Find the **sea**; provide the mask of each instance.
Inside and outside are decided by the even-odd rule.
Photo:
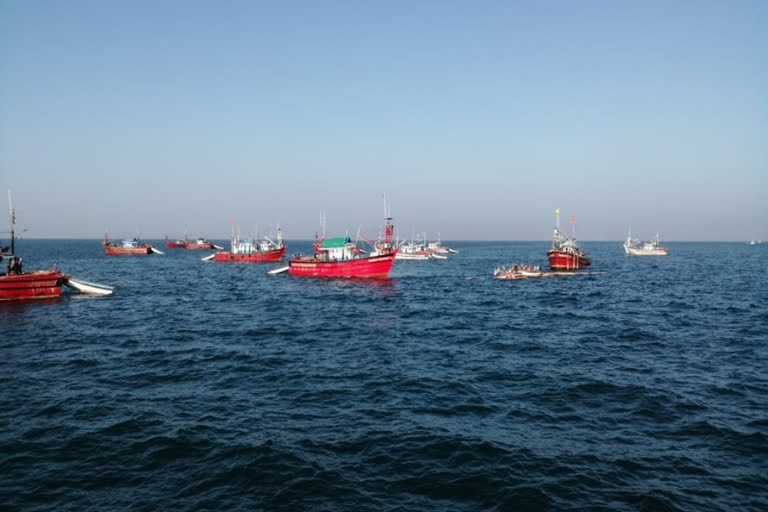
[[[439,261],[395,261],[390,279],[379,281],[310,279],[265,274],[277,265],[202,263],[207,252],[165,249],[161,241],[153,241],[166,255],[106,257],[97,240],[19,240],[17,247],[26,271],[56,266],[76,278],[115,286],[114,296],[98,297],[66,292],[60,299],[0,304],[0,510],[93,510],[544,511],[768,511],[768,244],[670,242],[667,257],[627,257],[620,242],[582,242],[594,263],[585,273],[516,281],[491,280],[496,266],[525,262],[545,267],[549,242],[449,242],[459,253]],[[310,241],[288,241],[288,254],[311,252]]]

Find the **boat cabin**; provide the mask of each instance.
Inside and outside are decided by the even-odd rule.
[[[330,238],[324,240],[320,248],[320,256],[323,261],[343,261],[355,258],[358,252],[354,243],[352,243],[350,237],[340,237],[336,238]]]
[[[252,254],[258,252],[256,245],[249,239],[237,239],[233,240],[232,247],[232,254]]]

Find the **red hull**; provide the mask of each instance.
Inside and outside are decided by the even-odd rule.
[[[186,247],[185,243],[181,242],[175,242],[165,241],[165,247],[169,249],[182,249],[186,248]]]
[[[212,243],[206,244],[198,244],[190,242],[183,247],[190,250],[209,250],[214,249],[214,247]]]
[[[591,261],[589,258],[575,254],[561,251],[549,250],[548,256],[550,267],[553,271],[576,270],[587,267],[591,265]]]
[[[61,295],[62,287],[63,283],[67,281],[68,275],[53,271],[38,271],[31,273],[26,273],[18,275],[4,275],[0,276],[0,300],[16,300],[57,298]]]
[[[228,252],[219,252],[215,254],[213,261],[218,262],[233,262],[256,263],[267,263],[280,261],[286,251],[287,247],[283,246],[282,248],[264,252],[259,252],[248,254],[235,254]]]
[[[396,251],[382,255],[343,261],[323,261],[312,258],[294,258],[289,263],[289,274],[293,276],[334,278],[373,278],[386,279],[395,259]]]
[[[146,255],[151,253],[151,246],[145,244],[135,248],[127,248],[112,246],[107,244],[101,243],[107,255]]]

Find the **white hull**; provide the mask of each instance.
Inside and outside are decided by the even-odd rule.
[[[632,240],[631,236],[631,232],[628,232],[627,238],[623,245],[624,250],[626,255],[643,256],[660,256],[667,255],[668,249],[661,246],[658,233],[654,239],[646,242],[642,242],[638,240]]]
[[[411,254],[398,252],[395,257],[396,260],[415,260],[422,261],[430,259],[430,254]]]
[[[438,259],[443,260],[447,259],[447,256],[444,256],[440,254],[434,253],[433,253],[428,256],[433,259]]]
[[[268,271],[267,274],[270,275],[278,275],[289,271],[290,266],[283,266],[285,267],[281,267]]]
[[[166,254],[164,252],[160,251],[154,247],[150,247],[151,251],[156,254],[162,255]]]
[[[624,250],[627,255],[642,256],[661,256],[669,254],[667,249],[646,249],[629,247],[625,245]]]
[[[76,280],[70,277],[65,283],[68,286],[86,294],[101,295],[110,295],[114,293],[114,288],[109,286],[85,281]]]
[[[210,261],[214,259],[216,255],[215,253],[208,256],[201,258],[202,261]]]

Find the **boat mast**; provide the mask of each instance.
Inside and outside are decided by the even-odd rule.
[[[576,241],[575,230],[575,216],[572,215],[570,218],[570,222],[572,227],[572,235],[574,244],[574,246]]]
[[[11,255],[15,255],[15,232],[14,228],[15,222],[15,213],[12,206],[11,193],[10,188],[8,191],[9,208],[10,224],[11,246],[10,245],[11,251]]]
[[[237,243],[236,245],[235,232],[235,221],[234,216],[231,220],[231,250],[234,254]]]
[[[387,247],[391,246],[394,227],[391,222],[392,221],[391,212],[391,205],[389,206],[387,205],[386,196],[384,193],[384,210],[385,216],[384,239],[384,243]]]

